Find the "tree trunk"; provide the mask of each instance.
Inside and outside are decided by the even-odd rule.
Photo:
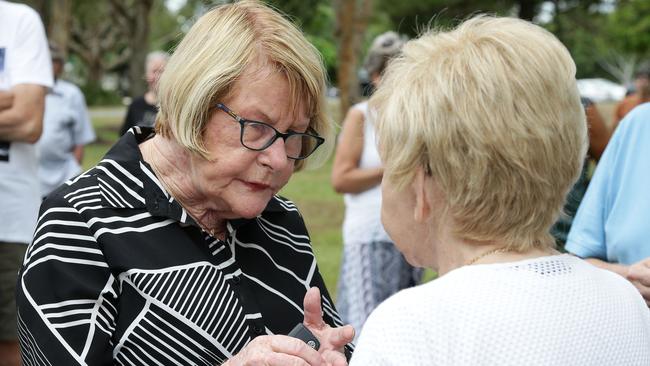
[[[134,11],[131,15],[130,21],[132,28],[132,37],[130,38],[129,45],[132,53],[128,63],[128,76],[130,81],[129,94],[133,97],[141,95],[145,92],[147,87],[145,81],[145,71],[146,56],[148,52],[148,41],[150,26],[149,18],[153,4],[152,0],[135,1]]]
[[[72,20],[71,16],[72,12],[72,0],[51,0],[50,15],[51,13],[48,29],[49,39],[58,45],[66,58],[67,58],[71,31],[71,24]]]
[[[96,57],[89,59],[84,60],[86,64],[88,72],[87,79],[86,81],[88,85],[97,86],[95,87],[101,88],[101,82],[104,75],[104,70],[105,68],[101,59],[101,56],[95,55]]]
[[[536,13],[537,1],[525,0],[520,0],[517,2],[519,6],[518,17],[525,20],[532,21]]]
[[[357,73],[357,68],[360,51],[361,41],[365,33],[367,22],[373,7],[372,0],[338,0],[334,2],[336,12],[337,22],[337,27],[335,36],[338,40],[338,59],[337,79],[340,92],[340,103],[341,115],[345,115],[352,104],[356,102],[359,96],[359,89]]]

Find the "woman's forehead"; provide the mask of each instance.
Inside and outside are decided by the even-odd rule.
[[[224,103],[230,107],[237,113],[263,113],[271,119],[286,119],[299,120],[308,122],[309,118],[308,109],[306,98],[297,98],[293,92],[291,83],[284,72],[275,68],[256,68],[249,72],[245,72],[237,79]],[[248,118],[252,116],[242,116]]]

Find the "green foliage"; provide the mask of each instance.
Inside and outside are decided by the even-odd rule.
[[[149,35],[149,45],[148,49],[151,51],[155,50],[170,51],[175,47],[182,37],[181,27],[179,26],[182,15],[172,14],[164,4],[164,1],[155,1],[150,15],[151,27]]]
[[[602,69],[598,63],[600,59],[599,54],[601,48],[593,34],[598,34],[602,33],[602,23],[604,15],[587,6],[576,6],[571,8],[565,8],[562,12],[557,12],[551,22],[546,24],[546,28],[557,36],[556,37],[568,48],[577,66],[577,78],[596,77],[603,77],[608,74]]]
[[[421,31],[429,26],[447,26],[456,24],[470,15],[478,13],[492,13],[505,14],[511,10],[514,1],[476,0],[472,1],[456,0],[412,0],[406,1],[378,0],[377,11],[387,14],[392,23],[392,29],[398,31],[411,37],[417,36]]]
[[[314,15],[310,17],[307,22],[304,22],[303,31],[305,32],[308,39],[318,49],[322,55],[329,79],[330,80],[335,80],[338,58],[336,41],[334,37],[333,30],[335,27],[335,15],[331,5],[325,3],[321,3],[316,6],[315,11],[311,10]]]
[[[310,24],[319,16],[318,12],[313,10],[318,8],[325,1],[321,0],[265,0],[266,3],[279,10],[286,15],[299,26],[303,27]]]
[[[331,2],[322,0],[266,0],[266,3],[277,9],[284,14],[302,30],[308,39],[319,51],[323,57],[329,80],[335,80],[338,61],[337,47],[333,32],[336,23],[335,14]]]
[[[80,87],[85,96],[87,104],[90,106],[104,106],[117,105],[121,103],[121,98],[117,91],[112,91],[104,90],[99,84],[89,83]]]
[[[621,1],[616,10],[607,17],[605,22],[603,38],[607,39],[610,45],[615,47],[623,53],[636,55],[642,58],[646,58],[650,57],[650,2],[643,0],[629,0],[625,1]]]

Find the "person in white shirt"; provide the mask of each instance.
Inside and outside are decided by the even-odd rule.
[[[81,165],[85,145],[95,140],[95,135],[88,112],[84,96],[80,89],[72,83],[61,79],[65,63],[63,51],[57,46],[50,42],[50,48],[55,84],[46,97],[45,110],[42,135],[37,144],[39,156],[39,169],[40,191],[41,197],[45,197],[64,182],[81,172]]]
[[[575,79],[576,67],[567,49],[548,31],[520,19],[476,16],[450,31],[429,32],[403,46],[403,53],[388,66],[381,85],[369,103],[378,110],[376,122],[380,155],[384,164],[382,219],[385,229],[411,264],[435,269],[441,277],[427,284],[401,291],[378,306],[365,324],[350,365],[545,365],[650,365],[650,311],[634,286],[615,273],[600,269],[572,255],[556,253],[549,229],[558,216],[567,193],[580,172],[587,149],[587,127]]]
[[[47,88],[52,86],[52,69],[43,25],[37,13],[26,5],[10,3],[0,0],[0,361],[5,365],[20,365],[16,326],[15,285],[22,260],[33,233],[41,200],[39,192],[37,169],[38,161],[34,144],[41,136],[44,101]]]

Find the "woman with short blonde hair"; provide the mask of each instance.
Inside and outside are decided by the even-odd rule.
[[[366,322],[351,365],[609,365],[613,364],[638,365],[650,362],[650,313],[635,288],[618,276],[596,268],[575,257],[555,252],[549,230],[560,212],[566,194],[580,172],[587,147],[586,123],[575,81],[575,65],[565,47],[550,32],[520,19],[476,16],[450,31],[432,31],[406,44],[401,55],[388,68],[382,83],[370,103],[378,109],[377,126],[380,152],[384,165],[382,220],[387,231],[410,263],[438,270],[439,280],[400,292],[379,306]]]

